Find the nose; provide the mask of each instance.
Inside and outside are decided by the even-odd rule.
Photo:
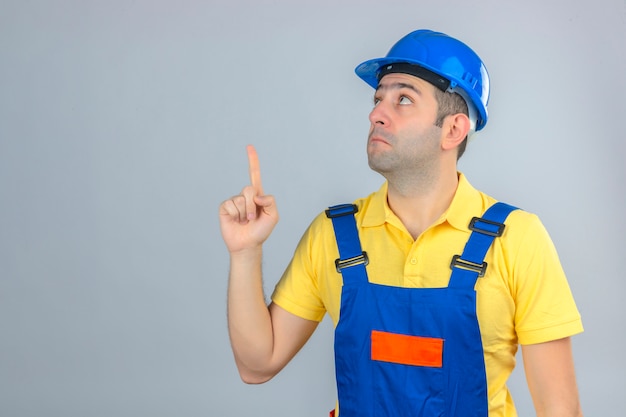
[[[380,125],[384,126],[389,124],[389,114],[387,106],[384,100],[380,100],[374,107],[371,111],[369,115],[369,120],[372,125]]]

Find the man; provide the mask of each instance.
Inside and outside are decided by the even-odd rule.
[[[342,416],[513,416],[517,414],[505,382],[514,368],[517,345],[521,344],[527,380],[538,416],[581,416],[569,337],[582,331],[581,321],[553,244],[537,216],[498,202],[473,188],[456,166],[470,135],[486,126],[489,89],[488,72],[480,59],[467,45],[442,33],[420,29],[405,36],[393,46],[386,57],[367,61],[357,67],[355,72],[376,90],[367,147],[369,166],[387,179],[380,190],[351,204],[333,207],[318,216],[307,229],[268,306],[264,300],[261,277],[262,245],[279,219],[274,199],[263,192],[255,148],[248,147],[251,184],[220,206],[221,229],[231,258],[228,297],[228,320],[232,347],[240,375],[246,383],[263,383],[278,373],[307,341],[326,312],[335,322],[335,352],[339,411]]]

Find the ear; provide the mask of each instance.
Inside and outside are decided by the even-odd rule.
[[[468,116],[462,113],[459,113],[447,116],[444,120],[442,131],[443,136],[442,141],[442,149],[447,150],[454,149],[466,138],[470,128],[470,121]]]

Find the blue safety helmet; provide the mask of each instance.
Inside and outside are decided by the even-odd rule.
[[[377,88],[380,78],[389,73],[405,73],[417,76],[433,84],[439,89],[460,94],[467,102],[473,130],[478,131],[484,127],[488,118],[487,108],[489,97],[489,75],[485,66],[479,56],[470,48],[460,41],[445,34],[428,30],[417,30],[407,35],[401,39],[393,46],[385,57],[366,61],[357,66],[355,70],[356,74],[373,88]]]

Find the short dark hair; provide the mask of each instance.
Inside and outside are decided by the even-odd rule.
[[[437,118],[435,122],[435,126],[442,127],[443,125],[443,121],[447,116],[462,113],[469,116],[468,106],[466,102],[458,93],[445,92],[435,87],[434,91],[438,106]],[[465,151],[467,144],[467,135],[462,143],[458,145],[457,161],[462,156]]]

